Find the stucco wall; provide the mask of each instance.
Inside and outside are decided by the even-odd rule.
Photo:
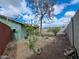
[[[79,10],[73,18],[74,28],[74,43],[76,50],[77,48],[78,54],[79,56]],[[73,44],[72,41],[72,23],[70,22],[65,31],[68,35],[69,39],[71,43],[71,46]],[[71,18],[71,20],[72,20],[72,19]]]
[[[7,20],[5,20],[2,18],[0,18],[0,22],[1,22],[8,25],[10,28],[11,26],[12,31],[14,29],[16,29],[16,32],[14,34],[15,38],[14,36],[13,40],[24,39],[25,35],[26,37],[26,32],[21,24],[11,21]]]

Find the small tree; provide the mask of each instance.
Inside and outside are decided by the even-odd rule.
[[[42,30],[42,21],[44,17],[51,19],[53,15],[54,8],[53,7],[55,3],[54,4],[54,0],[28,0],[30,1],[26,0],[28,3],[26,4],[31,4],[32,6],[33,10],[34,9],[35,13],[35,14],[37,17],[40,16],[39,20],[40,22],[40,33]],[[33,8],[33,7],[34,7],[34,8]]]
[[[59,27],[55,27],[53,30],[54,35],[56,36],[58,32],[59,32],[61,28]]]
[[[54,28],[50,27],[48,28],[48,32],[53,32],[54,35],[56,36],[56,35],[61,29],[61,27],[52,27]]]

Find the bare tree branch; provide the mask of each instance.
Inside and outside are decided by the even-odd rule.
[[[53,0],[30,0],[30,1],[34,7],[35,13],[36,13],[36,17],[39,15],[41,15],[39,19],[40,23],[40,29],[42,29],[42,21],[45,15],[47,16],[47,18],[52,20],[54,8],[53,7],[55,3],[55,1]]]

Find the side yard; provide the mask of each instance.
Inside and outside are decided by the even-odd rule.
[[[33,52],[33,50],[29,49],[28,45],[26,40],[22,40],[14,42],[11,42],[7,47],[4,53],[4,55],[6,55],[11,59],[65,59],[64,56],[64,49],[68,48],[69,47],[69,43],[68,39],[64,38],[66,37],[58,36],[58,37],[50,35],[51,36],[44,35],[43,36],[39,36],[38,39],[39,40],[35,43],[35,47],[41,48],[42,49],[40,54],[39,55]]]

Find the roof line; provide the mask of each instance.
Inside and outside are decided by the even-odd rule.
[[[16,23],[21,24],[23,25],[24,24],[17,21],[16,20],[6,16],[2,15],[0,15],[0,18],[4,18],[6,20],[12,21]]]

